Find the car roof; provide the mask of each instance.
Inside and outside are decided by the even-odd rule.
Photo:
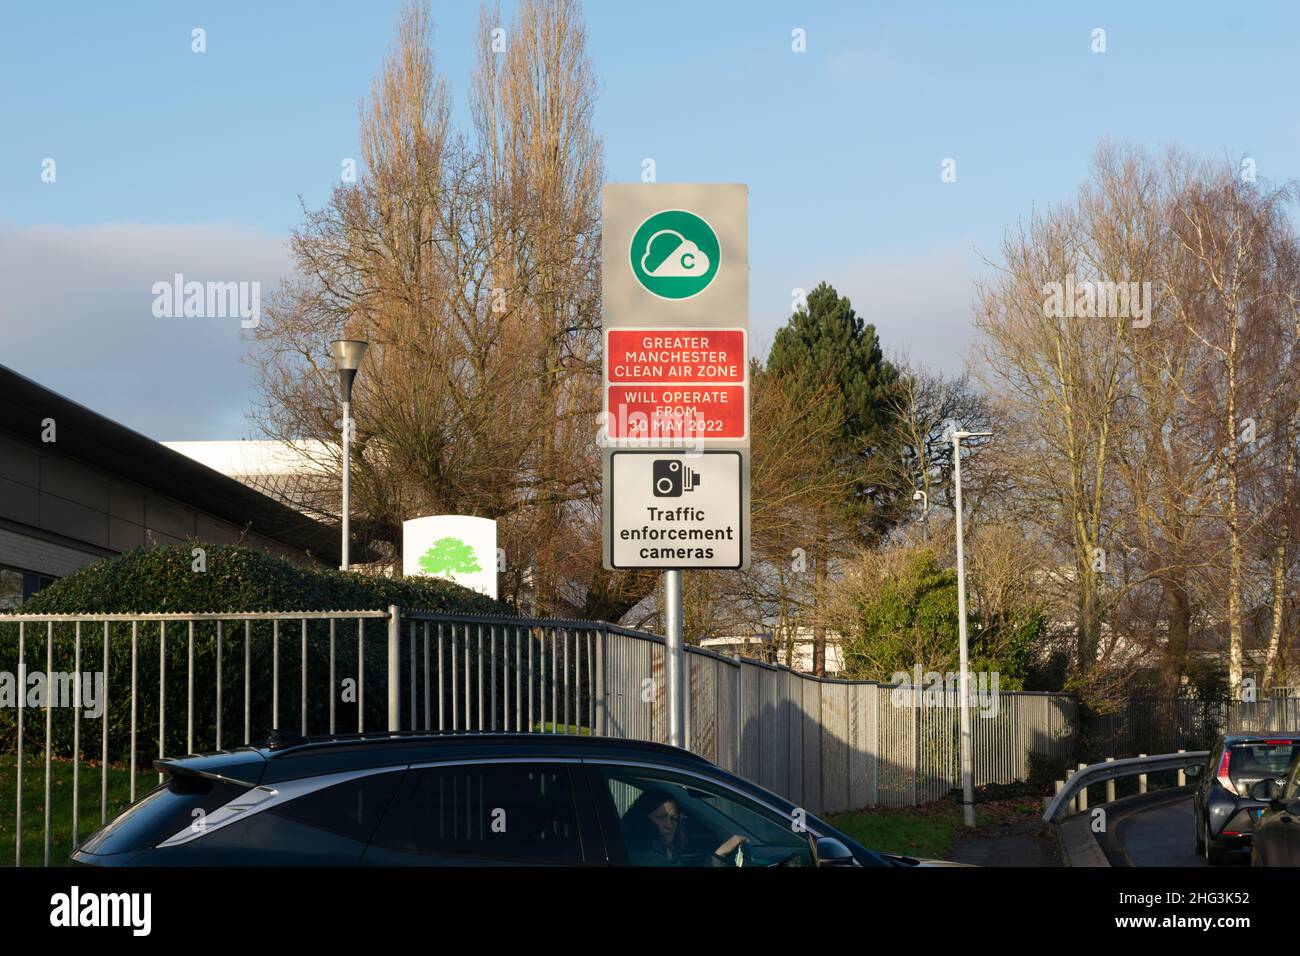
[[[247,747],[156,761],[157,766],[170,772],[191,773],[222,777],[256,785],[326,774],[415,763],[475,759],[598,757],[626,760],[651,759],[658,763],[714,767],[707,759],[680,748],[654,742],[595,736],[535,733],[417,732],[348,734],[305,738],[276,731],[262,747]]]
[[[1276,739],[1288,739],[1294,742],[1300,741],[1300,732],[1288,731],[1259,731],[1261,732],[1237,733],[1225,734],[1223,738],[1225,744],[1230,745],[1238,743],[1255,742]]]

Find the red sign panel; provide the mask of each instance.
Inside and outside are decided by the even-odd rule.
[[[669,383],[740,384],[745,381],[747,356],[744,331],[740,329],[610,329],[606,345],[607,383],[628,383],[665,384]]]
[[[607,425],[610,438],[662,439],[697,438],[745,439],[745,389],[743,385],[628,385],[616,384],[607,386]]]

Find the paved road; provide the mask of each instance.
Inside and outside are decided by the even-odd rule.
[[[1206,865],[1203,857],[1195,852],[1194,841],[1193,812],[1190,796],[1184,796],[1172,801],[1165,801],[1134,809],[1121,815],[1113,824],[1115,841],[1131,866],[1141,867],[1194,867]],[[1249,851],[1235,851],[1229,865],[1249,865]]]

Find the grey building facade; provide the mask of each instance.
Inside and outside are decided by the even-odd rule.
[[[250,488],[70,400],[0,365],[0,610],[16,607],[46,584],[96,560],[142,546],[183,543],[192,539],[217,544],[239,544],[296,561],[338,567],[341,554],[338,532]]]

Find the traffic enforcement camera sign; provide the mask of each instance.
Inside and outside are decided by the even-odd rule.
[[[746,457],[740,450],[712,451],[696,454],[655,450],[609,450],[605,458],[605,490],[610,521],[606,536],[606,562],[611,568],[736,569],[744,566],[748,516],[748,478]]]
[[[602,312],[604,331],[604,425],[601,435],[604,463],[604,561],[607,568],[745,568],[749,562],[748,188],[743,185],[633,184],[605,186],[602,197]]]

